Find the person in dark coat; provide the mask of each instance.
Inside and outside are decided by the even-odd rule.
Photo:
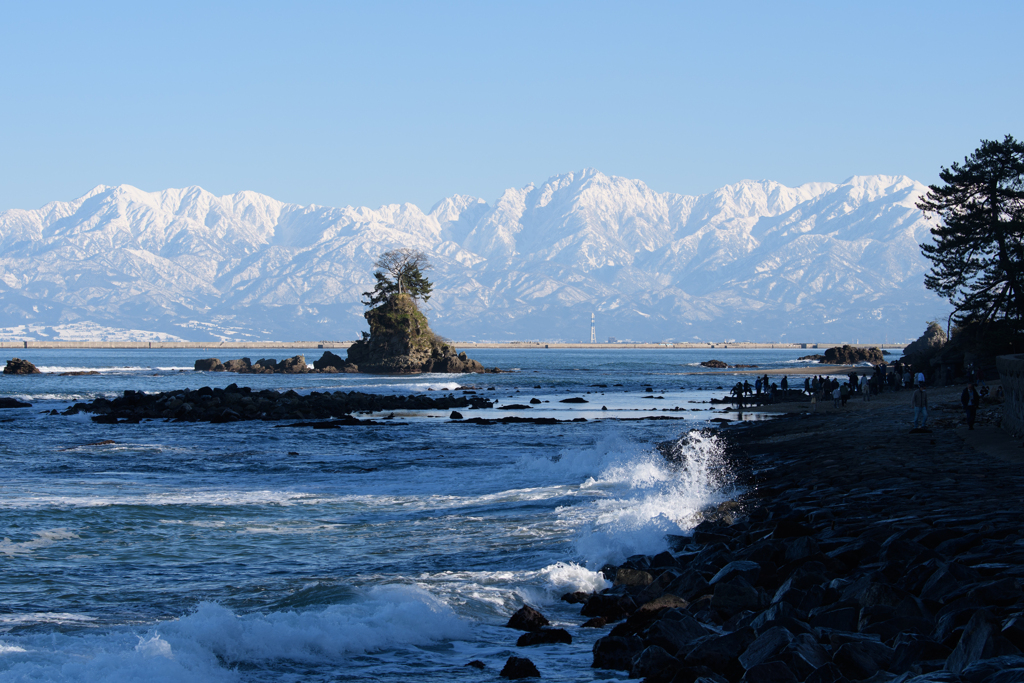
[[[977,409],[980,401],[980,397],[973,382],[970,382],[961,395],[961,402],[965,412],[969,430],[973,430],[976,418]]]

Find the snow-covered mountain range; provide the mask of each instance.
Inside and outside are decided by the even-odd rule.
[[[100,186],[74,201],[53,202],[39,209],[0,212],[0,332],[5,338],[352,340],[366,327],[359,295],[372,287],[372,264],[379,253],[399,245],[420,249],[430,254],[435,293],[425,306],[436,332],[458,340],[589,340],[591,312],[596,313],[599,342],[610,336],[630,340],[895,341],[917,338],[928,319],[947,315],[948,306],[922,286],[927,264],[918,247],[933,225],[914,205],[926,187],[904,176],[856,176],[840,184],[812,183],[793,188],[769,181],[743,181],[699,197],[655,192],[640,182],[589,170],[553,177],[541,185],[507,190],[493,203],[459,194],[442,200],[426,213],[413,204],[338,208],[287,204],[250,191],[219,198],[197,187],[148,193],[130,186]]]

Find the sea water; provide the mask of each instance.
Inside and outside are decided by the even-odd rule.
[[[509,655],[529,656],[548,680],[614,680],[626,674],[590,669],[592,643],[607,630],[579,628],[579,608],[558,600],[565,592],[606,588],[600,566],[668,548],[668,534],[687,534],[707,508],[738,495],[716,436],[700,431],[722,413],[707,401],[740,378],[699,367],[708,350],[476,350],[472,355],[486,366],[511,370],[503,374],[388,377],[353,375],[245,375],[192,372],[194,360],[213,354],[199,350],[17,350],[5,351],[34,362],[46,375],[0,377],[0,394],[30,401],[33,408],[0,410],[0,681],[438,681],[494,679]],[[447,410],[373,415],[384,424],[327,430],[293,427],[287,422],[96,424],[86,415],[52,415],[76,402],[133,390],[154,392],[232,384],[260,389],[446,395],[474,391],[498,402],[495,410],[465,411],[466,416],[528,415],[586,422],[478,425],[450,421]],[[573,644],[515,648],[516,633],[502,625],[526,602],[572,633]],[[756,364],[778,380],[800,352],[715,350],[714,356],[730,363]],[[667,462],[654,444],[686,437],[684,463]],[[304,352],[311,363],[320,351],[276,350],[277,359]],[[485,662],[485,672],[464,665],[473,660]],[[588,403],[560,403],[566,397],[583,397]],[[223,361],[242,352],[219,350]],[[94,370],[98,375],[61,375]]]

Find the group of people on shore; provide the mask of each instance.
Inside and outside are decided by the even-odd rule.
[[[818,402],[832,398],[834,408],[844,408],[853,396],[860,395],[863,401],[869,401],[870,397],[889,392],[898,392],[904,389],[913,389],[911,404],[914,410],[913,429],[925,429],[928,417],[928,400],[925,386],[926,380],[923,373],[913,373],[909,364],[896,360],[891,365],[884,362],[878,364],[869,372],[850,372],[845,383],[833,376],[818,375],[804,378],[802,394],[810,396],[811,411],[816,411]],[[749,380],[736,383],[730,391],[741,409],[747,399],[752,403],[773,403],[787,399],[790,388],[788,376],[784,374],[779,382],[773,382],[766,374],[757,378],[752,385]],[[971,367],[968,373],[968,384],[960,396],[969,431],[974,429],[978,407],[983,399],[988,397],[989,389],[977,371]]]

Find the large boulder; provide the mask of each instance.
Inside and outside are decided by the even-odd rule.
[[[430,330],[429,324],[410,296],[402,293],[363,314],[370,326],[370,333],[349,347],[347,357],[348,363],[358,366],[360,372],[387,374],[409,374],[426,372],[445,373],[480,373],[488,371],[478,362],[470,359]]]
[[[293,357],[282,360],[277,365],[276,372],[290,374],[298,374],[310,372],[308,366],[303,355],[298,355]]]
[[[884,358],[882,352],[876,347],[854,347],[847,345],[840,347],[834,347],[827,349],[821,362],[826,364],[851,365],[867,362],[872,364],[876,364],[884,362]]]
[[[32,404],[28,403],[24,403],[16,399],[8,397],[0,397],[0,409],[12,408],[31,407]]]
[[[931,321],[922,336],[904,348],[904,361],[916,369],[927,370],[930,366],[931,360],[939,354],[948,341],[946,333],[937,321]]]
[[[37,374],[41,372],[29,361],[17,358],[12,359],[7,361],[6,366],[3,371],[4,374]]]
[[[195,371],[202,371],[206,372],[217,371],[225,371],[225,367],[217,358],[209,358],[207,359],[199,359],[195,361],[194,366]]]
[[[359,371],[358,367],[334,353],[329,351],[325,351],[321,358],[313,362],[313,367],[315,371],[323,373],[354,373]]]
[[[243,373],[247,373],[251,372],[251,362],[249,358],[245,357],[240,359],[226,361],[223,365],[225,370],[229,372]]]

